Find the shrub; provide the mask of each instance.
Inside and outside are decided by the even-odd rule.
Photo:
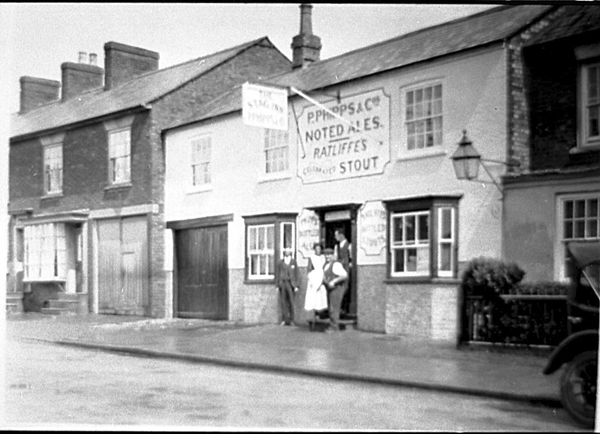
[[[481,257],[473,259],[469,262],[462,276],[462,281],[461,285],[465,294],[471,296],[482,296],[486,299],[491,300],[498,300],[500,295],[511,293],[516,285],[523,279],[525,273],[517,264],[492,258]]]

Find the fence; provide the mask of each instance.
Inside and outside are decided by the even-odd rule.
[[[465,299],[462,342],[482,342],[500,344],[511,346],[557,346],[567,335],[567,314],[566,295],[501,295],[499,300],[494,301],[486,300],[480,296],[466,296]]]

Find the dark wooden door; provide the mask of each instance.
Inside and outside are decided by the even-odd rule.
[[[228,319],[228,273],[227,250],[227,225],[207,227],[188,229],[176,231],[177,279],[177,316],[207,319]]]

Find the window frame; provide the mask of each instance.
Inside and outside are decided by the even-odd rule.
[[[263,164],[262,169],[262,176],[268,179],[286,177],[290,175],[290,168],[291,164],[290,157],[290,152],[291,148],[290,143],[290,135],[288,130],[280,130],[264,128],[262,135],[263,139],[262,146],[262,160]],[[273,170],[269,171],[268,168],[278,162],[283,162],[284,167],[279,170]],[[269,157],[270,153],[275,153],[280,151],[284,151],[284,157],[271,159]],[[277,140],[272,138],[277,137]],[[275,141],[275,144],[270,143]]]
[[[597,81],[596,85],[597,89],[597,100],[594,105],[598,112],[596,121],[600,123],[600,58],[596,57],[580,64],[578,70],[579,70],[578,103],[578,111],[580,119],[578,123],[580,140],[577,147],[581,150],[594,149],[600,148],[600,133],[594,136],[590,136],[589,127],[590,118],[588,113],[590,104],[588,92],[590,80],[589,77],[590,73],[590,69],[595,68],[597,75]],[[600,125],[597,127],[600,129]]]
[[[387,214],[387,244],[386,253],[387,279],[391,282],[416,281],[428,281],[439,278],[444,279],[456,279],[458,274],[458,252],[459,236],[458,229],[459,203],[461,196],[429,196],[425,197],[384,201]],[[394,262],[395,256],[392,250],[397,246],[393,241],[394,232],[393,219],[402,216],[409,216],[412,215],[428,215],[428,243],[420,245],[428,245],[428,267],[427,272],[411,271],[403,272],[394,271]],[[451,237],[441,239],[443,211],[451,209],[450,220]],[[450,270],[441,270],[442,251],[441,244],[450,244]]]
[[[56,143],[43,146],[43,180],[44,196],[50,196],[61,195],[63,192],[64,171],[63,148],[62,143]],[[49,153],[49,152],[57,150],[60,155],[51,160],[50,161],[58,161],[58,167],[49,169]],[[58,180],[56,181],[58,185],[56,189],[51,189],[51,173],[55,171],[58,175]]]
[[[293,257],[296,257],[297,236],[296,231],[296,213],[276,213],[252,216],[244,216],[245,238],[245,284],[262,283],[275,283],[277,275],[277,263],[283,257],[284,239],[284,228],[291,225],[292,245]],[[266,275],[251,275],[251,254],[253,251],[250,245],[250,229],[259,227],[273,227],[273,273]]]
[[[132,158],[131,133],[131,127],[127,126],[128,127],[117,128],[108,132],[108,181],[110,186],[126,185],[131,183],[131,162]],[[126,152],[125,157],[121,156],[114,158],[126,158],[127,175],[127,179],[121,180],[115,180],[116,162],[113,166],[113,157],[112,155],[116,145],[113,141],[113,138],[120,134],[126,132],[128,135],[128,140],[126,144]]]
[[[213,133],[205,133],[200,135],[192,137],[189,142],[190,160],[190,168],[191,172],[190,181],[190,189],[193,191],[200,191],[212,189],[212,158],[213,154],[212,151]],[[206,170],[202,171],[204,181],[197,184],[195,183],[196,179],[196,174],[194,170],[196,166],[203,166],[206,165]],[[203,147],[208,144],[208,151],[204,152],[203,151],[199,152],[200,156],[198,156],[196,160],[194,157],[196,154],[194,147],[200,143]],[[204,143],[206,140],[208,143]]]
[[[67,243],[68,233],[68,228],[66,223],[56,222],[48,223],[28,225],[24,226],[24,255],[23,259],[24,281],[28,282],[45,281],[66,281],[67,277],[68,257],[68,247]],[[52,273],[48,272],[46,262],[51,255],[52,257]],[[45,239],[51,239],[52,248],[44,250]],[[58,228],[62,226],[62,234]],[[33,276],[32,269],[37,272]],[[45,253],[43,252],[52,252],[52,254]],[[51,234],[49,228],[52,227]],[[34,240],[38,240],[37,244]]]
[[[433,154],[443,153],[444,139],[444,120],[445,116],[444,107],[444,83],[442,79],[433,79],[401,87],[400,90],[401,111],[400,116],[402,132],[401,136],[402,138],[399,153],[399,158],[403,159],[416,158]],[[432,90],[432,107],[434,107],[434,88],[439,85],[441,94],[440,99],[441,113],[432,113],[430,117],[423,116],[409,120],[408,115],[409,104],[408,99],[411,92],[424,91],[430,87]],[[429,119],[440,118],[439,138],[436,144],[436,132],[434,128],[432,132],[434,144],[428,147],[424,142],[424,147],[420,148],[416,147],[409,149],[409,122],[425,122]],[[426,130],[424,133],[426,138]]]
[[[556,221],[558,237],[556,242],[555,267],[555,279],[565,282],[569,280],[566,263],[566,243],[573,241],[581,241],[593,243],[600,243],[600,193],[599,191],[574,194],[565,194],[557,197],[557,206]],[[574,237],[566,238],[565,228],[566,224],[566,206],[567,202],[573,202],[573,223],[579,222],[583,222],[583,237]],[[583,216],[575,216],[575,202],[584,201]],[[588,216],[588,201],[596,201],[596,216]],[[596,231],[595,236],[587,236],[589,229],[588,223],[595,219]],[[575,226],[573,226],[573,232],[575,232]]]

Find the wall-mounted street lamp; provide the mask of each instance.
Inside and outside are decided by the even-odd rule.
[[[466,130],[463,130],[463,135],[458,144],[458,148],[451,157],[453,164],[456,177],[459,180],[477,180],[480,165],[482,166],[498,190],[502,194],[502,189],[483,162],[490,162],[502,164],[509,167],[518,167],[519,163],[515,160],[512,160],[507,163],[501,161],[484,159],[481,156],[475,149],[466,134]]]

